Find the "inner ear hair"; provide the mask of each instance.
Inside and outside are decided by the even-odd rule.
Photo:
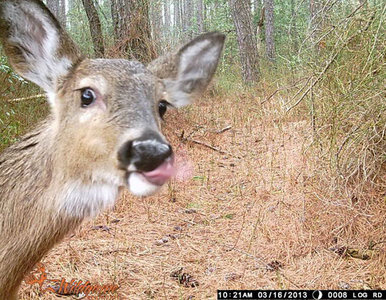
[[[170,96],[172,104],[177,107],[183,106],[189,104],[205,90],[213,76],[217,67],[220,56],[224,45],[225,35],[217,32],[211,32],[200,36],[194,39],[185,45],[174,55],[167,57],[163,57],[149,65],[149,69],[158,76],[164,79],[165,86],[167,91]]]
[[[78,48],[68,35],[61,27],[57,20],[41,1],[37,0],[4,0],[0,2],[0,38],[4,47],[5,52],[12,66],[18,74],[42,87],[45,91],[51,93],[55,90],[58,78],[67,74],[82,56]]]

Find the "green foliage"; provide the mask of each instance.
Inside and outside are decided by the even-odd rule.
[[[40,98],[16,102],[8,102],[9,98],[4,98],[0,97],[0,151],[9,145],[17,141],[19,137],[36,125],[35,124],[47,115],[48,111],[48,106],[45,102],[45,98]],[[18,90],[17,96],[22,96],[24,91]],[[24,90],[25,94],[27,94],[28,90]]]
[[[236,36],[233,23],[231,16],[230,10],[226,0],[220,1],[207,0],[205,2],[207,10],[207,16],[205,20],[205,28],[207,32],[213,31],[217,31],[226,33],[227,37],[225,47],[223,53],[223,58],[220,62],[219,68],[219,72],[229,73],[229,69],[230,71],[236,63],[238,66],[238,48]],[[233,74],[237,77],[239,74]],[[224,78],[229,78],[229,76],[225,76]],[[236,70],[240,72],[240,69]],[[229,74],[231,78],[232,74]]]
[[[35,99],[23,101],[13,101],[11,99],[27,97],[39,93],[40,91],[35,85],[25,80],[13,71],[9,66],[4,55],[0,55],[0,150],[17,141],[19,136],[23,134],[40,119],[45,116],[47,112],[47,108],[42,99]]]
[[[93,53],[93,46],[87,16],[81,1],[72,1],[73,5],[67,13],[67,19],[68,27],[67,29],[73,39],[80,48],[82,52],[89,55]]]
[[[300,63],[298,56],[299,47],[301,43],[306,37],[309,25],[309,10],[307,6],[296,1],[293,1],[294,8],[291,8],[291,1],[285,1],[280,3],[276,3],[274,12],[275,24],[275,39],[278,63],[282,63],[289,64],[289,67],[292,68]],[[263,39],[264,37],[264,30],[263,32]]]
[[[27,84],[27,80],[26,82],[22,77],[17,74],[8,66],[6,57],[2,55],[1,54],[1,49],[0,51],[0,75],[3,79],[3,85],[0,90],[0,96],[6,96],[10,91],[14,91],[15,87],[13,86],[17,84]]]
[[[83,6],[82,2],[77,0],[72,1],[72,6],[67,12],[67,29],[72,37],[76,43],[86,55],[92,56],[94,52],[91,35],[89,28],[89,24],[86,13]],[[104,43],[106,48],[111,47],[114,42],[114,38],[112,20],[111,16],[110,1],[95,1],[95,6],[99,15],[102,27]]]
[[[385,173],[386,151],[386,117],[385,84],[385,33],[382,29],[385,23],[385,4],[371,7],[359,9],[356,13],[342,20],[341,15],[332,15],[329,21],[325,26],[323,34],[330,32],[323,40],[323,47],[318,49],[318,59],[313,59],[312,71],[322,79],[313,90],[313,95],[307,98],[308,103],[313,103],[312,115],[315,121],[315,141],[316,149],[321,149],[321,154],[329,163],[330,168],[343,182],[345,187],[359,191],[364,185],[373,184],[377,185]],[[332,26],[340,23],[341,26]],[[346,9],[344,6],[338,9]]]
[[[100,4],[97,0],[95,3],[99,16],[102,27],[104,43],[106,48],[112,47],[114,44],[114,31],[111,13],[110,1],[102,1]]]

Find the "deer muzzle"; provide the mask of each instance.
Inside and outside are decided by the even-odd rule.
[[[126,170],[129,177],[131,173],[136,173],[142,175],[145,180],[154,185],[161,186],[169,180],[175,173],[173,152],[171,146],[162,139],[159,134],[153,131],[148,131],[140,137],[134,140],[125,142],[118,152],[118,159],[120,163],[120,168]]]

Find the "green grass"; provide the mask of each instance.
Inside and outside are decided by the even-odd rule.
[[[4,59],[0,60],[1,65],[0,70],[0,152],[11,144],[17,142],[18,138],[35,126],[37,122],[44,118],[48,112],[48,105],[46,104],[45,97],[36,98],[25,100],[19,100],[15,101],[15,99],[30,97],[42,93],[34,84],[24,81],[18,76],[5,64]]]

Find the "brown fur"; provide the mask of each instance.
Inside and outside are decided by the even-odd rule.
[[[51,140],[47,139],[49,129],[45,123],[39,129],[27,135],[18,143],[10,147],[1,156],[0,189],[0,211],[5,213],[0,215],[0,230],[1,234],[0,255],[0,299],[11,299],[16,296],[17,288],[26,272],[32,268],[53,245],[63,238],[66,233],[76,227],[82,220],[74,218],[64,218],[57,215],[52,206],[53,191],[46,193],[52,179],[53,167],[53,157],[49,152]],[[47,196],[42,202],[40,196],[52,193],[52,197]]]

